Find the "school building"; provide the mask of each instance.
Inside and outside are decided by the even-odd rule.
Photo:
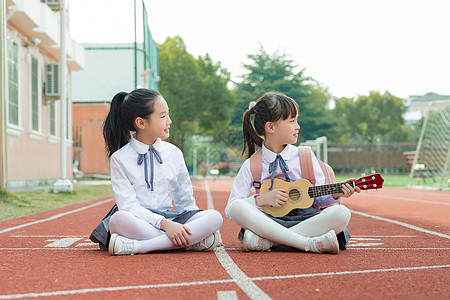
[[[106,155],[104,139],[102,133],[102,126],[109,110],[110,102],[115,94],[122,91],[130,92],[136,88],[149,88],[158,90],[159,77],[158,54],[156,45],[151,38],[142,43],[94,44],[83,44],[85,51],[85,68],[73,75],[73,157],[78,165],[78,169],[86,176],[95,176],[109,174],[109,159]]]
[[[1,6],[0,26],[2,30],[1,39],[1,62],[2,72],[1,81],[2,89],[0,122],[1,152],[0,160],[1,172],[1,189],[7,189],[52,184],[63,176],[64,169],[66,178],[72,178],[72,139],[71,135],[72,119],[72,75],[84,67],[84,48],[70,37],[68,20],[61,12],[60,1],[28,0],[0,0]],[[66,83],[67,97],[61,100],[59,80],[62,44],[66,47],[67,72]],[[61,144],[61,102],[66,101],[67,112],[66,117],[67,139]],[[66,28],[63,35],[65,42],[61,44],[61,28]],[[67,155],[65,161],[62,157],[65,151]]]

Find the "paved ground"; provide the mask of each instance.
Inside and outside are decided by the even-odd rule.
[[[299,251],[243,252],[237,238],[238,226],[225,218],[224,211],[232,180],[195,181],[195,192],[200,208],[216,208],[224,215],[224,223],[220,231],[225,246],[208,253],[180,251],[163,252],[140,255],[112,257],[97,248],[88,238],[91,230],[113,204],[113,198],[105,198],[74,204],[58,209],[0,222],[0,299],[37,298],[60,298],[64,296],[75,299],[163,299],[345,299],[450,299],[450,192],[440,192],[385,188],[377,192],[361,193],[344,202],[352,211],[352,219],[348,227],[352,235],[349,249],[337,255],[303,253]]]

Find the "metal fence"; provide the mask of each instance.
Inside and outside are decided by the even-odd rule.
[[[379,172],[393,174],[407,174],[410,170],[405,158],[404,152],[415,150],[417,143],[384,143],[362,144],[342,144],[328,143],[328,163],[333,167],[334,171],[338,174],[369,172],[372,170]]]

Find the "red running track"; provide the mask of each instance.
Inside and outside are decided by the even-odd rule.
[[[450,192],[443,192],[386,188],[376,192],[362,193],[342,202],[352,210],[352,218],[348,227],[352,236],[349,249],[335,255],[306,253],[297,251],[243,252],[237,237],[239,227],[225,217],[224,212],[232,181],[219,179],[200,182],[195,182],[195,192],[200,208],[214,207],[224,215],[224,224],[220,231],[225,246],[208,253],[177,251],[160,252],[141,255],[111,257],[88,240],[90,232],[113,204],[113,198],[104,198],[71,205],[58,209],[0,222],[0,299],[40,298],[101,299],[295,299],[359,299],[363,298],[372,299],[450,299]]]

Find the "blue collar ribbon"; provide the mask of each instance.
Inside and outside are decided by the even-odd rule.
[[[289,172],[289,169],[285,161],[281,156],[280,154],[277,154],[276,158],[273,162],[269,164],[269,173],[272,173],[271,178],[271,185],[269,189],[270,190],[272,190],[273,186],[274,178],[278,165],[279,165],[287,181],[290,181],[290,179],[287,173],[288,170]]]
[[[150,146],[147,153],[143,154],[138,154],[137,163],[139,165],[141,165],[143,161],[144,163],[144,167],[145,181],[147,184],[147,188],[152,190],[150,191],[154,190],[153,186],[154,170],[154,163],[153,158],[155,158],[158,163],[162,164],[164,162],[163,161],[158,151],[152,146]],[[150,175],[150,181],[149,183],[148,176],[148,172],[147,161],[145,157],[148,152],[150,156],[150,166],[151,170]]]

